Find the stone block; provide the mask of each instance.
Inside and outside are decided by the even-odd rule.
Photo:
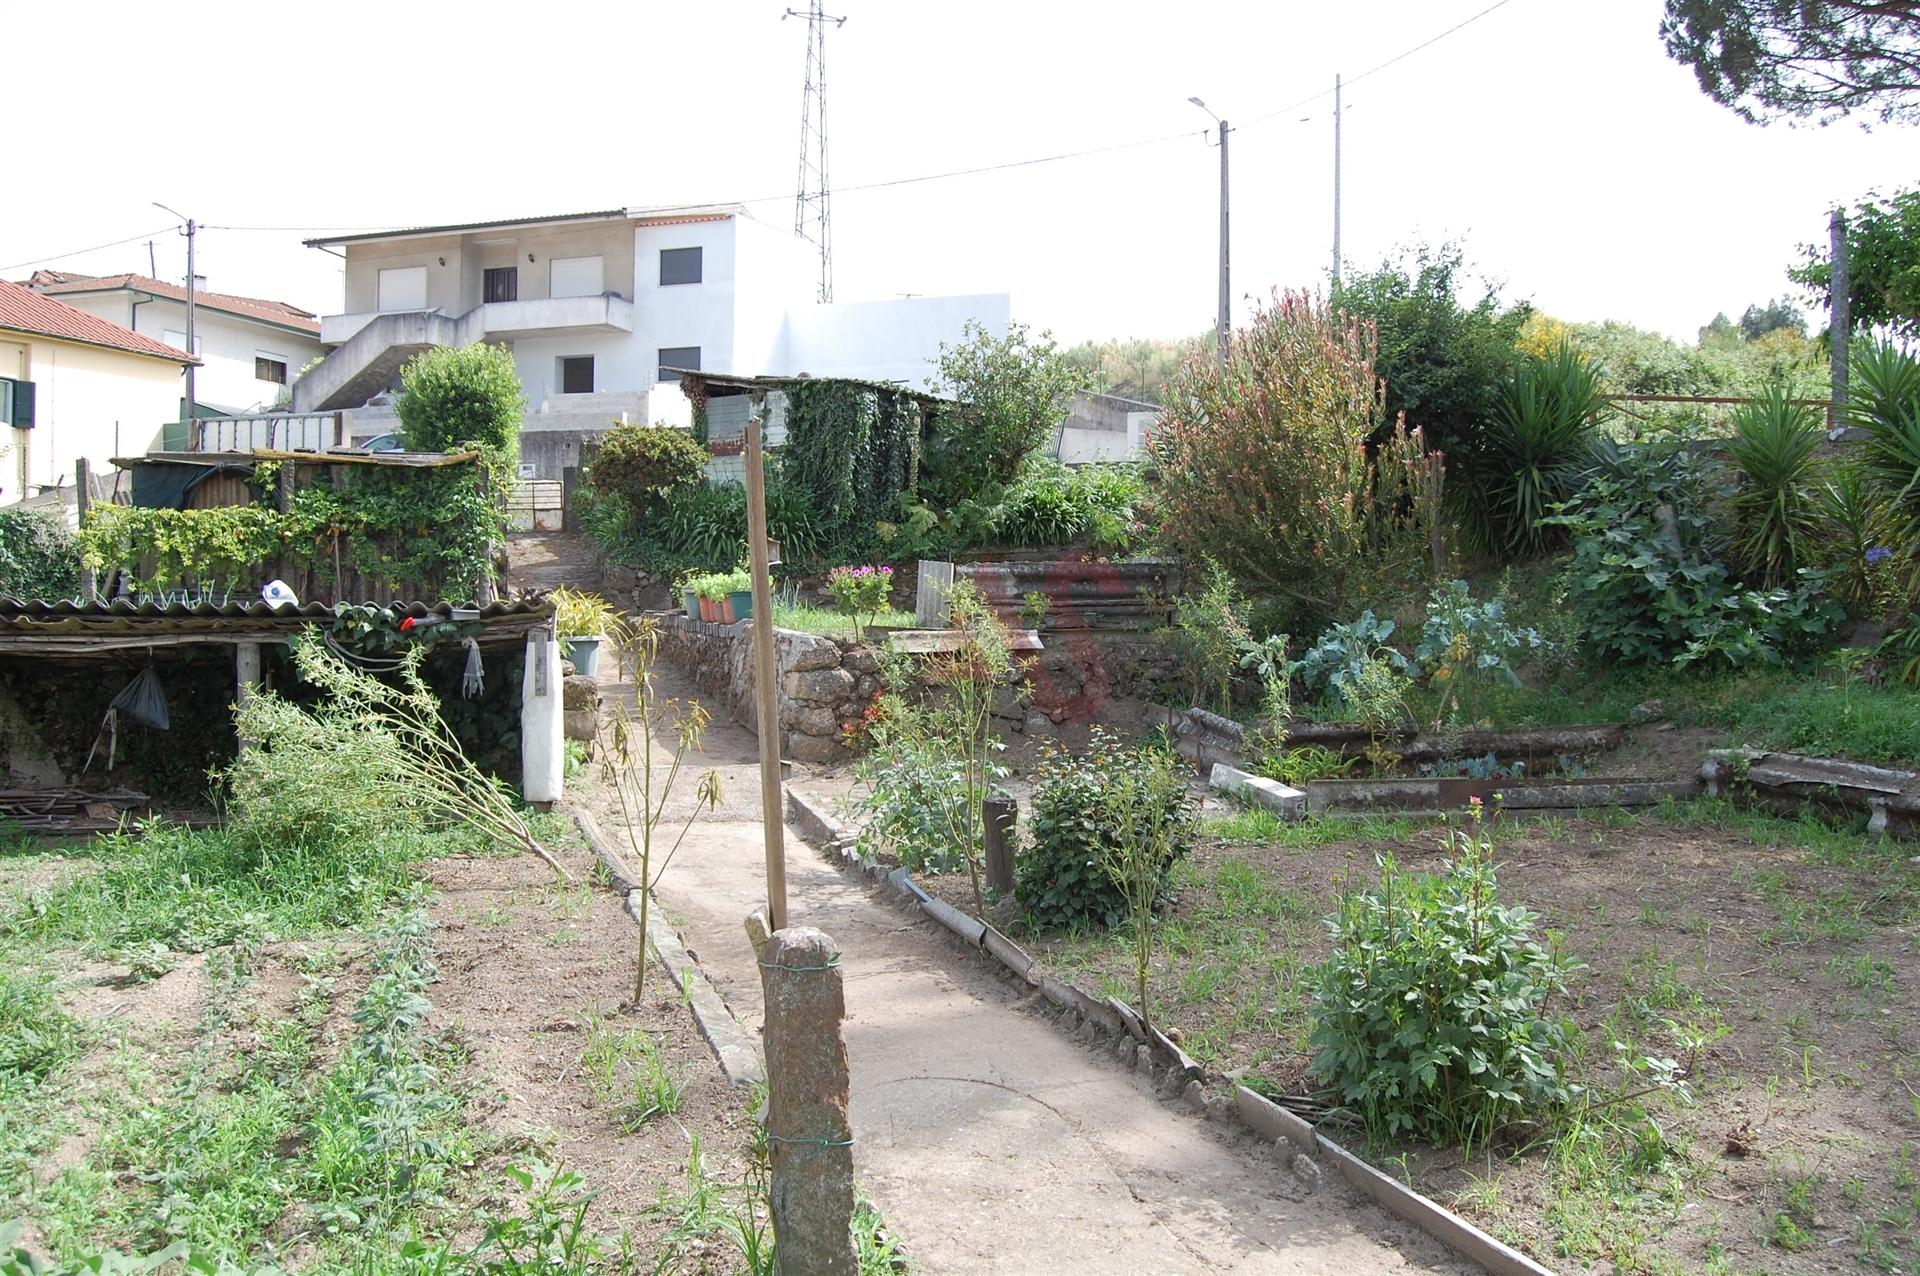
[[[599,691],[595,679],[586,675],[574,674],[566,677],[563,683],[563,708],[568,711],[597,709],[600,699]]]
[[[832,705],[844,701],[854,692],[855,676],[838,666],[787,673],[782,682],[782,692],[792,699],[819,704]]]
[[[798,705],[791,716],[790,725],[793,730],[810,736],[823,737],[837,736],[842,722],[830,707],[815,705]]]
[[[824,636],[778,629],[775,634],[776,667],[787,672],[803,672],[838,668],[841,662],[840,648],[834,641]]]
[[[787,736],[787,756],[798,761],[814,763],[825,763],[837,761],[845,756],[845,751],[835,738],[826,736],[814,736],[796,731]]]
[[[1253,775],[1223,763],[1215,763],[1210,771],[1209,784],[1214,791],[1239,797],[1288,818],[1303,818],[1307,810],[1306,793],[1265,777]]]
[[[878,670],[878,658],[876,652],[870,648],[855,645],[847,647],[842,653],[841,662],[842,666],[857,674],[872,675]]]
[[[563,711],[563,730],[564,738],[581,742],[592,742],[597,734],[598,714],[597,709],[589,708],[580,710],[568,709]]]

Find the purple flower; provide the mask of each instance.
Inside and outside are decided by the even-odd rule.
[[[1892,550],[1887,547],[1876,546],[1868,549],[1865,554],[1865,561],[1870,564],[1886,561],[1892,557]]]

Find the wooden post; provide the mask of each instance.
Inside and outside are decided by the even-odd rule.
[[[756,705],[760,761],[769,922],[775,931],[785,928],[787,916],[781,776],[782,728],[779,711],[766,514],[762,433],[765,391],[755,391],[746,430],[745,461],[749,551],[754,613],[753,618]]]
[[[988,883],[991,888],[1004,894],[1014,889],[1014,857],[1017,804],[1013,797],[996,794],[982,799],[983,817],[983,839]]]
[[[842,1033],[845,1005],[839,955],[829,937],[814,928],[779,929],[768,938],[760,961],[764,1008],[764,1040],[769,1088],[766,1121],[771,1177],[769,1197],[775,1241],[775,1276],[855,1276],[858,1267],[850,1229],[854,1206],[848,1058]]]
[[[235,643],[236,675],[236,707],[245,706],[261,684],[262,654],[260,642],[243,642]],[[242,735],[239,740],[239,747],[243,752],[251,747],[254,743]]]
[[[84,530],[90,510],[91,499],[90,464],[88,458],[82,457],[76,460],[76,527]],[[81,571],[81,597],[90,602],[97,600],[98,584],[95,571],[83,565]]]
[[[1844,413],[1848,396],[1849,344],[1851,326],[1850,307],[1850,283],[1846,215],[1842,208],[1834,208],[1830,218],[1831,275],[1830,280],[1831,406],[1829,410],[1829,429],[1844,424]]]

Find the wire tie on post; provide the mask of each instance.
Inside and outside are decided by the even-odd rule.
[[[836,954],[824,965],[793,966],[759,960],[757,964],[763,968],[795,972],[817,972],[837,969],[841,963],[840,954]]]
[[[853,1146],[855,1141],[851,1135],[843,1139],[831,1139],[815,1137],[789,1137],[766,1132],[765,1137],[770,1141],[789,1145],[806,1146],[813,1146],[825,1148],[841,1148]]]

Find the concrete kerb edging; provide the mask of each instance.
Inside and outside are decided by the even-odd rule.
[[[686,994],[696,1026],[714,1054],[730,1084],[745,1087],[764,1082],[766,1076],[756,1037],[735,1019],[700,965],[691,957],[654,902],[647,910],[645,939],[657,962]],[[623,894],[628,915],[640,923],[640,877],[624,860],[591,813],[570,804],[563,804],[607,873],[613,886]]]
[[[1555,1276],[1550,1270],[1344,1149],[1305,1120],[1246,1087],[1235,1086],[1236,1109],[1244,1123],[1265,1137],[1286,1142],[1302,1153],[1324,1156],[1347,1182],[1391,1214],[1421,1229],[1449,1248],[1497,1276]]]
[[[846,825],[803,794],[787,788],[788,819],[802,835],[826,848],[841,865],[896,888],[910,904],[1001,964],[1010,975],[1033,987],[1068,1020],[1103,1028],[1109,1037],[1138,1041],[1169,1064],[1167,1094],[1178,1097],[1198,1088],[1205,1075],[1202,1067],[1155,1027],[1150,1029],[1133,1009],[1114,997],[1099,1000],[1043,971],[1040,963],[989,924],[924,894],[904,868],[889,870],[853,850],[856,835]],[[1386,1211],[1497,1276],[1556,1276],[1551,1271],[1339,1146],[1302,1118],[1242,1086],[1235,1085],[1232,1104],[1207,1105],[1206,1112],[1231,1116],[1252,1133],[1274,1143],[1282,1141],[1308,1156],[1324,1156],[1343,1179]]]

